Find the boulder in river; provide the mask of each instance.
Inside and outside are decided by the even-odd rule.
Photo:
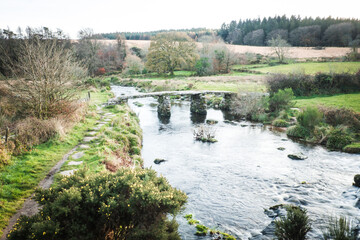
[[[209,119],[207,119],[206,122],[207,124],[212,125],[216,124],[219,122],[217,120]]]
[[[286,149],[283,147],[278,147],[277,149],[281,151],[284,151]]]
[[[360,187],[360,174],[356,174],[354,177],[354,181],[353,185],[357,187]]]
[[[154,161],[155,164],[159,164],[166,161],[165,159],[156,158]]]
[[[288,157],[293,160],[304,160],[308,158],[308,157],[301,153],[296,153],[292,154],[289,154]]]

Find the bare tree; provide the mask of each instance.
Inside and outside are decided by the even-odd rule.
[[[101,44],[95,39],[93,37],[94,34],[92,29],[90,29],[86,28],[79,31],[79,36],[80,40],[76,46],[76,50],[77,58],[82,61],[83,61],[88,70],[88,74],[93,77],[98,69],[98,65],[99,60],[97,54],[98,54],[98,50],[101,48]]]
[[[80,87],[80,79],[85,75],[85,71],[79,64],[74,61],[72,53],[69,49],[64,48],[63,44],[57,39],[42,39],[35,36],[30,39],[23,40],[17,50],[19,58],[15,62],[9,58],[8,64],[16,80],[8,80],[7,83],[11,93],[17,102],[27,111],[38,118],[45,119],[50,117],[62,108],[66,108],[65,104],[74,99]]]
[[[279,36],[276,37],[278,38],[274,38],[269,41],[269,44],[271,47],[276,56],[277,56],[280,63],[284,62],[285,57],[289,50],[290,44],[288,44],[286,40],[283,39]]]

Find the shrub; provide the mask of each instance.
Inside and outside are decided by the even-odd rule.
[[[24,149],[28,149],[35,145],[46,142],[52,137],[53,137],[58,133],[55,126],[54,121],[48,120],[43,120],[32,117],[30,117],[21,121],[16,125],[16,129],[15,142],[17,153]]]
[[[292,89],[295,96],[305,96],[310,95],[313,89],[315,89],[313,81],[313,79],[310,75],[300,74],[302,73],[299,73],[295,74],[273,74],[267,77],[267,82],[270,93],[273,94],[279,91],[279,90],[283,90],[287,88],[291,88]]]
[[[350,222],[345,218],[343,217],[338,218],[340,219],[336,219],[329,222],[329,225],[327,229],[327,232],[323,234],[324,239],[327,240],[331,240],[329,239],[336,240],[356,240],[357,238],[357,234],[354,228],[353,230]]]
[[[10,152],[5,145],[1,144],[1,141],[0,144],[0,170],[1,168],[1,167],[9,163],[11,154],[11,150]]]
[[[297,125],[290,127],[287,131],[287,135],[290,137],[300,138],[304,139],[310,136],[310,131],[302,126],[298,125]]]
[[[263,97],[262,94],[257,94],[253,93],[253,94],[246,95],[238,94],[231,102],[230,111],[231,109],[232,114],[254,120],[252,117],[253,116],[260,114],[265,112],[265,108],[267,107],[268,103],[268,99],[267,97]]]
[[[96,75],[104,75],[106,72],[105,68],[103,67],[99,68],[96,70]]]
[[[311,224],[309,219],[306,213],[306,210],[296,206],[286,206],[287,216],[283,217],[279,220],[275,221],[275,234],[279,240],[301,240],[306,239],[306,234],[311,230]]]
[[[288,127],[289,125],[290,124],[286,121],[282,119],[275,119],[272,124],[273,125],[276,127]]]
[[[285,110],[289,109],[292,105],[292,102],[291,102],[294,98],[294,94],[291,88],[287,88],[283,90],[280,90],[276,93],[272,94],[272,96],[270,96],[269,103],[269,107],[270,111],[274,112],[278,112],[281,110]]]
[[[311,131],[313,131],[315,127],[316,126],[323,122],[323,115],[317,108],[313,107],[307,107],[307,108],[298,114],[297,119],[298,123],[303,127]]]
[[[140,58],[134,55],[130,55],[126,57],[127,66],[124,73],[132,75],[135,74],[141,74],[144,68],[144,65]]]
[[[344,147],[352,142],[352,138],[343,130],[341,128],[337,128],[330,132],[330,133],[328,137],[327,144],[326,143],[327,148],[332,149],[337,149],[342,150]]]
[[[9,235],[8,240],[33,239],[127,239],[180,239],[177,233],[177,224],[166,219],[167,214],[174,215],[178,213],[186,201],[186,195],[182,192],[171,187],[165,178],[157,176],[156,171],[149,169],[137,169],[122,168],[114,174],[108,173],[100,173],[89,176],[85,176],[85,170],[79,171],[75,174],[60,181],[58,185],[47,190],[37,190],[35,197],[37,201],[42,207],[39,213],[31,217],[21,217],[16,228]]]
[[[350,109],[343,108],[339,108],[321,107],[319,111],[323,112],[325,118],[325,122],[333,126],[344,125],[348,126],[350,128],[355,130],[356,131],[360,130],[360,114]]]
[[[205,57],[201,57],[200,59],[196,61],[195,68],[196,74],[199,76],[203,76],[212,74],[211,73],[211,63],[209,59],[210,58]]]
[[[351,93],[359,91],[360,85],[360,74],[339,73],[327,74],[322,73],[318,73],[314,76],[304,74],[300,73],[294,74],[274,74],[267,77],[267,82],[270,93],[275,93],[281,89],[292,88],[295,96],[307,96],[319,94]]]
[[[264,123],[268,124],[271,123],[269,118],[268,114],[264,113],[256,113],[251,115],[251,119],[250,120],[252,121]]]

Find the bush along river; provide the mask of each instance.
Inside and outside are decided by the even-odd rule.
[[[193,132],[197,125],[206,120],[192,117],[190,113],[190,102],[185,100],[172,104],[170,119],[158,119],[157,100],[153,98],[128,100],[130,107],[138,114],[143,132],[143,144],[142,155],[145,167],[151,167],[168,179],[171,185],[184,191],[188,196],[188,202],[182,215],[177,217],[181,239],[211,239],[211,236],[201,237],[196,236],[194,226],[188,224],[183,215],[191,214],[205,226],[218,229],[234,236],[238,239],[273,239],[266,234],[272,219],[263,211],[277,204],[291,204],[300,206],[306,209],[312,222],[312,230],[308,235],[309,239],[320,239],[330,219],[335,217],[344,216],[352,220],[355,225],[359,223],[360,209],[359,190],[352,185],[354,175],[360,173],[360,155],[329,151],[320,146],[310,146],[291,141],[284,133],[270,131],[268,127],[244,121],[226,121],[226,115],[219,110],[208,109],[206,119],[218,120],[217,124],[212,125],[217,143],[205,143],[194,139]],[[138,93],[134,88],[113,86],[112,89],[116,96]],[[301,161],[292,160],[287,155],[302,152],[307,158]],[[161,164],[154,164],[155,159],[165,159]]]

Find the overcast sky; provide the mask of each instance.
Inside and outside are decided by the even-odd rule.
[[[214,0],[181,0],[175,1],[167,0],[54,0],[0,0],[0,28],[9,28],[15,30],[19,27],[48,27],[54,30],[58,27],[73,38],[77,37],[77,32],[83,28],[92,28],[94,32],[139,31],[147,31],[165,29],[173,29],[205,27],[215,29],[220,27],[223,22],[228,23],[233,20],[281,15],[298,15],[302,17],[309,16],[353,18],[360,18],[360,0],[343,0],[339,1],[331,0]]]

